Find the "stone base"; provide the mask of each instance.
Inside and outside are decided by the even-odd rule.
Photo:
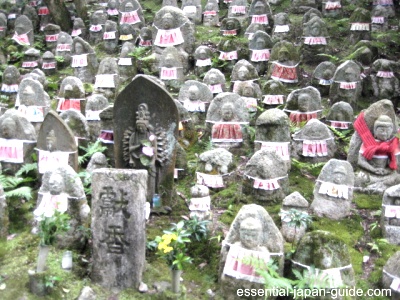
[[[384,238],[386,238],[390,244],[399,245],[400,245],[400,226],[385,225],[383,228],[383,232]]]
[[[310,208],[317,216],[321,217],[325,217],[334,220],[338,220],[342,219],[346,217],[350,214],[351,205],[351,201],[344,201],[343,199],[339,199],[335,201],[328,200],[319,198],[315,198],[310,207]]]

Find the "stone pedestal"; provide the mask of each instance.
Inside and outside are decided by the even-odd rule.
[[[92,280],[109,289],[114,288],[120,289],[131,288],[138,288],[142,278],[142,273],[144,269],[146,241],[145,230],[145,207],[147,187],[147,171],[143,170],[109,169],[98,169],[93,172],[92,179],[93,196],[92,201],[93,262]]]

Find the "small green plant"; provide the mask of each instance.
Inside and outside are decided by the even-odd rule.
[[[0,174],[0,184],[3,188],[5,193],[6,198],[22,198],[27,200],[31,200],[32,198],[32,189],[30,186],[24,185],[28,182],[30,182],[34,180],[35,179],[29,177],[25,178],[15,175],[17,176],[10,176],[2,174]]]
[[[184,229],[188,231],[190,234],[190,239],[192,240],[201,241],[207,239],[208,233],[208,229],[207,225],[209,224],[209,220],[199,220],[195,215],[191,220],[187,217],[183,217],[184,219]],[[174,228],[178,224],[173,224]]]
[[[59,211],[55,210],[53,215],[48,217],[42,216],[40,220],[38,225],[39,229],[40,245],[45,245],[49,246],[53,244],[57,235],[64,233],[69,230],[69,222],[70,218],[68,214],[60,213]]]
[[[373,240],[372,242],[366,244],[370,247],[370,251],[373,252],[377,253],[380,257],[382,255],[381,248],[384,244],[385,245],[389,244],[388,240],[384,238],[380,238],[380,239]]]
[[[338,140],[342,141],[347,144],[350,143],[351,135],[352,137],[353,131],[351,130],[346,130],[340,131],[336,129],[331,126],[328,126],[330,130],[334,133]]]
[[[62,56],[55,56],[55,58],[56,62],[61,64],[65,62],[65,58]]]
[[[54,288],[55,284],[57,281],[61,281],[61,278],[56,276],[52,276],[52,275],[50,276],[45,276],[45,287],[48,288]]]
[[[92,155],[98,152],[103,152],[108,148],[104,146],[102,146],[100,141],[96,141],[95,143],[89,143],[87,147],[80,146],[79,148],[85,152],[84,155],[78,157],[78,161],[80,165],[81,165],[87,161]]]
[[[299,228],[303,227],[307,228],[312,222],[312,216],[305,212],[292,208],[292,209],[286,211],[282,211],[278,214],[282,217],[282,222],[285,222],[288,226],[296,228],[295,229],[295,237]],[[294,248],[294,244],[296,239],[294,239],[292,243],[292,251]]]
[[[298,169],[302,174],[309,173],[313,175],[314,176],[318,176],[322,168],[322,167],[326,164],[322,162],[320,163],[316,163],[314,164],[301,162],[293,158],[292,161],[292,166]]]
[[[150,50],[145,47],[135,47],[133,51],[127,54],[130,56],[136,59],[136,60],[140,60],[145,57],[149,54]]]
[[[164,230],[164,236],[158,236],[152,241],[148,243],[148,248],[153,249],[157,249],[157,255],[166,261],[170,269],[175,270],[183,270],[186,265],[192,263],[192,258],[186,255],[187,249],[187,244],[191,242],[189,238],[190,232],[184,229],[184,221],[182,220],[173,226],[172,230]]]

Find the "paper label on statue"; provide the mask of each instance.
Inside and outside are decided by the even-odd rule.
[[[357,82],[340,82],[339,86],[341,90],[342,89],[346,89],[347,90],[352,89],[356,89],[357,85]]]
[[[109,9],[107,10],[107,14],[110,16],[117,16],[119,14],[118,10],[114,8],[115,9]]]
[[[304,44],[309,45],[326,45],[327,43],[326,38],[324,37],[305,37]]]
[[[290,28],[289,29],[289,25],[275,25],[274,28],[274,33],[282,33],[289,32]]]
[[[378,71],[376,76],[378,77],[385,78],[391,78],[395,77],[394,73],[390,71]]]
[[[0,26],[0,32],[4,32],[6,29],[6,27]]]
[[[55,69],[56,67],[56,62],[43,62],[42,67],[43,70],[50,69]]]
[[[390,288],[397,292],[400,292],[400,278],[394,278],[390,286]]]
[[[370,24],[368,23],[351,23],[351,26],[350,31],[369,31],[370,29]]]
[[[319,79],[319,85],[327,86],[332,84],[333,80],[332,79],[328,80],[324,79]]]
[[[45,41],[48,42],[56,42],[58,40],[59,34],[56,34],[52,35],[46,35],[45,37]]]
[[[181,171],[185,169],[180,169],[174,168],[174,179],[178,179],[178,171]]]
[[[204,14],[204,16],[216,16],[217,15],[217,11],[206,11],[202,14]]]
[[[253,15],[252,18],[251,23],[256,24],[263,24],[267,25],[268,23],[268,18],[266,14],[262,14],[264,15]]]
[[[146,40],[140,39],[139,44],[139,46],[145,47],[146,46],[152,46],[152,40]]]
[[[74,37],[78,36],[82,34],[82,30],[80,29],[76,29],[72,31],[71,36]]]
[[[184,43],[184,40],[180,28],[176,28],[168,30],[158,29],[156,37],[154,44],[157,46],[163,47],[172,46],[178,45]]]
[[[163,80],[173,80],[178,79],[177,70],[177,68],[170,68],[162,67],[160,73],[160,79]]]
[[[103,110],[94,111],[90,110],[86,110],[85,114],[86,118],[86,120],[95,121],[99,121],[101,120],[99,115],[102,111]]]
[[[207,197],[196,198],[192,198],[190,199],[189,210],[192,211],[209,211],[211,202],[210,196],[205,196]]]
[[[335,288],[343,286],[343,282],[342,280],[341,273],[340,269],[336,268],[332,268],[334,269],[319,270],[317,269],[320,273],[322,278],[326,278],[328,283],[329,283],[329,287],[334,288]]]
[[[372,17],[371,19],[371,23],[376,24],[384,24],[384,17]]]
[[[44,116],[43,107],[39,106],[29,106],[21,105],[18,107],[18,111],[23,115],[31,122],[43,122],[44,118]]]
[[[61,213],[63,213],[67,211],[68,207],[68,199],[67,194],[61,193],[63,194],[57,195],[51,195],[48,191],[47,193],[43,193],[42,201],[40,202],[39,206],[35,209],[33,213],[36,218],[48,217],[52,217],[54,214],[56,210]]]
[[[73,55],[72,58],[72,62],[71,67],[73,68],[80,67],[84,67],[88,66],[87,55],[88,54],[82,54],[80,55]]]
[[[326,140],[304,140],[303,143],[302,155],[308,157],[321,157],[326,156],[328,155],[328,151],[327,144]]]
[[[333,128],[342,129],[348,129],[349,127],[350,122],[349,124],[349,122],[335,121],[330,121],[331,125]]]
[[[114,31],[110,32],[104,32],[103,37],[104,40],[115,39],[116,39],[116,32]]]
[[[226,52],[220,51],[219,59],[222,60],[228,60],[226,61],[234,60],[238,59],[237,51]]]
[[[252,97],[242,97],[243,101],[244,100],[246,104],[246,108],[250,111],[255,111],[257,110],[258,102],[257,104],[257,99]]]
[[[311,120],[312,119],[317,119],[318,113],[316,112],[290,112],[289,118],[292,122],[297,123],[299,123]]]
[[[237,30],[235,29],[231,30],[223,30],[222,32],[223,36],[236,36],[237,34]]]
[[[287,142],[261,142],[261,149],[274,150],[276,151],[276,154],[280,156],[284,160],[290,160],[289,143]]]
[[[25,61],[22,63],[22,67],[25,68],[34,68],[38,66],[38,62],[36,61]]]
[[[71,45],[69,44],[58,44],[56,48],[56,51],[61,52],[70,52],[71,50]]]
[[[94,32],[98,32],[102,31],[102,25],[98,24],[96,25],[91,25],[89,29],[89,31]]]
[[[66,166],[68,165],[69,153],[67,152],[63,152],[59,151],[53,152],[42,150],[38,150],[38,167],[39,173],[43,174],[44,173],[48,171],[54,170],[55,166]]]
[[[265,95],[264,98],[263,103],[270,105],[284,104],[284,95]]]
[[[282,82],[293,83],[298,82],[297,71],[297,66],[286,66],[278,63],[274,63],[273,65],[273,69],[272,73],[271,78]]]
[[[19,45],[28,46],[30,45],[29,38],[27,34],[23,34],[19,35],[15,32],[12,38],[15,42],[16,41]]]
[[[65,111],[71,109],[75,110],[79,112],[81,111],[80,108],[80,99],[69,99],[59,98],[58,104],[57,111]]]
[[[235,278],[253,282],[261,283],[265,282],[264,278],[256,273],[256,271],[254,267],[243,262],[244,260],[249,258],[264,261],[266,265],[270,259],[269,251],[257,251],[246,249],[238,245],[231,245],[228,253],[223,271],[224,274]]]
[[[120,35],[119,40],[124,41],[132,40],[133,39],[133,35],[131,34],[127,35]]]
[[[218,123],[218,122],[213,125],[212,130],[212,142],[216,142],[233,143],[243,142],[243,138],[241,126],[239,123],[234,123],[234,122],[230,124],[222,123]]]
[[[271,190],[275,190],[280,188],[280,186],[277,179],[270,179],[266,180],[258,179],[254,179],[253,188],[256,189]]]
[[[239,6],[233,5],[235,6],[231,6],[231,10],[233,14],[242,15],[246,14],[246,6]]]
[[[30,6],[35,7],[39,4],[38,3],[37,1],[30,1],[29,4]]]
[[[270,53],[269,49],[263,49],[259,50],[251,50],[252,52],[251,61],[257,62],[264,61],[268,61],[270,57]]]
[[[222,85],[220,84],[216,84],[214,85],[209,85],[209,87],[212,93],[221,93],[223,92],[222,87]]]
[[[129,12],[121,12],[121,17],[120,24],[135,24],[140,22],[140,19],[138,15],[137,10]]]
[[[9,14],[8,17],[8,19],[16,19],[16,14],[12,13],[14,14]]]
[[[220,188],[224,187],[223,177],[220,175],[212,175],[196,172],[197,180],[197,184],[200,184],[208,186],[206,187],[216,188]]]
[[[113,137],[113,131],[109,130],[101,130],[100,136],[99,136],[98,140],[99,140],[104,143],[114,144]]]
[[[24,162],[23,151],[23,142],[22,140],[10,139],[6,139],[0,138],[0,161],[8,162],[13,163],[22,163]]]
[[[186,6],[182,9],[185,14],[195,14],[197,13],[197,9],[196,6],[192,5],[188,5],[190,6]]]
[[[321,182],[321,185],[318,192],[321,194],[336,198],[342,198],[347,200],[349,197],[349,187],[345,185],[340,185],[329,182]]]
[[[18,91],[18,84],[16,84],[8,85],[3,83],[1,87],[1,92],[10,93],[17,93]]]
[[[210,58],[206,59],[197,59],[196,62],[196,66],[199,67],[211,66],[212,63]]]
[[[118,65],[125,66],[131,66],[132,64],[132,59],[130,58],[119,58],[118,63]]]
[[[94,88],[115,88],[114,76],[116,76],[113,74],[102,74],[94,76],[96,77]]]
[[[400,219],[400,206],[390,205],[386,205],[385,208],[385,217],[392,218],[396,218]]]
[[[40,16],[41,15],[49,15],[49,11],[48,7],[44,6],[45,7],[40,7],[38,11],[38,15]]]
[[[342,7],[340,1],[334,1],[334,2],[329,1],[325,3],[325,10],[333,10],[340,9]]]
[[[184,101],[183,102],[183,106],[188,110],[186,111],[193,112],[205,112],[206,110],[205,106],[205,102],[199,101],[200,100],[196,101],[186,100]]]

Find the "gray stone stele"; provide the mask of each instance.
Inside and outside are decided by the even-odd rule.
[[[389,288],[393,281],[393,278],[388,275],[389,274],[392,276],[397,276],[395,277],[400,278],[400,251],[398,251],[390,257],[383,268],[382,280],[382,284],[384,288]],[[400,299],[400,294],[399,292],[395,292],[392,290],[392,299],[396,300]]]
[[[384,238],[388,240],[389,243],[396,245],[400,245],[400,226],[396,226],[390,223],[390,218],[385,217],[385,205],[394,205],[394,201],[400,198],[400,185],[395,185],[386,189],[383,195],[381,221],[381,226]]]
[[[115,288],[120,290],[128,288],[138,288],[141,281],[145,263],[146,238],[145,225],[145,207],[147,188],[147,179],[148,175],[146,170],[110,169],[103,169],[94,170],[92,177],[92,187],[93,191],[92,206],[93,258],[92,280],[106,288]]]

